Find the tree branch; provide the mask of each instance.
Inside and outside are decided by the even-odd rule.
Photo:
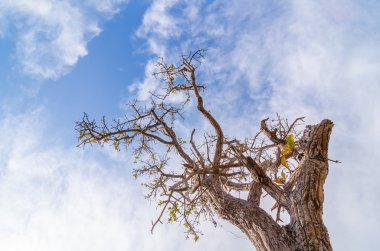
[[[260,202],[262,191],[261,185],[258,183],[253,181],[251,183],[247,199],[248,202],[255,206],[259,206],[260,204]]]
[[[285,243],[290,243],[290,238],[278,223],[277,224],[269,214],[259,207],[249,203],[245,200],[237,198],[223,191],[220,182],[215,182],[215,178],[211,177],[205,182],[206,193],[214,209],[223,219],[227,220],[247,234],[247,235],[256,247],[260,244],[257,242],[265,243],[267,248],[259,249],[262,250],[281,250]]]
[[[269,118],[267,118],[261,121],[261,129],[268,138],[274,143],[278,145],[282,145],[286,144],[286,141],[284,139],[278,138],[276,134],[277,130],[276,129],[274,130],[273,131],[268,128],[266,122]]]
[[[179,143],[175,132],[165,123],[163,119],[159,118],[155,112],[153,108],[151,111],[151,112],[156,120],[163,126],[171,139],[174,147],[175,147],[177,151],[183,159],[187,161],[189,164],[193,163],[192,159],[189,156],[183,149]]]
[[[250,157],[246,157],[240,154],[240,152],[233,146],[231,146],[234,151],[244,164],[251,174],[254,181],[262,185],[262,188],[276,200],[280,201],[282,205],[288,205],[288,200],[284,195],[281,188],[272,182],[270,178],[266,175],[262,168]]]
[[[195,74],[195,68],[190,66],[189,64],[186,65],[190,68],[191,74],[191,82],[194,89],[195,96],[197,97],[197,107],[200,112],[205,116],[214,128],[216,132],[217,136],[217,142],[215,148],[215,153],[214,157],[213,162],[214,165],[218,165],[220,162],[222,152],[223,148],[223,132],[219,124],[216,120],[204,107],[203,103],[203,99],[200,94],[197,86]]]

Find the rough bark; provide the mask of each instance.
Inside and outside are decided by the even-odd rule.
[[[289,228],[294,237],[298,250],[332,250],[327,229],[322,220],[324,196],[324,185],[328,172],[328,148],[329,138],[333,125],[332,121],[324,120],[321,123],[315,126],[308,127],[304,134],[305,148],[305,155],[301,161],[298,168],[299,174],[294,188],[290,195],[291,202],[290,207],[290,212],[291,220]]]
[[[263,251],[276,250],[281,250],[286,251],[294,250],[293,248],[292,239],[285,229],[278,225],[272,217],[264,210],[258,206],[245,200],[234,197],[222,190],[219,183],[212,179],[207,187],[207,191],[210,201],[215,210],[221,218],[228,221],[237,227],[246,234],[246,235],[255,246],[257,250]]]
[[[304,133],[301,144],[303,149],[303,155],[293,179],[292,185],[280,190],[283,194],[284,202],[281,206],[287,210],[290,216],[290,223],[284,227],[280,225],[265,211],[259,207],[257,196],[252,195],[261,193],[258,190],[258,185],[254,185],[248,200],[239,199],[230,195],[223,190],[218,180],[211,177],[205,185],[206,193],[216,212],[224,219],[230,222],[243,231],[259,251],[276,251],[297,250],[301,251],[305,250],[309,251],[332,250],[332,248],[327,229],[322,220],[324,195],[323,187],[328,173],[328,146],[329,138],[333,124],[330,120],[323,120],[320,124],[313,126],[308,126]],[[258,180],[263,182],[258,173]],[[247,160],[247,164],[255,165]]]

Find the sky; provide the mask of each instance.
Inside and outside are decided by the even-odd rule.
[[[378,246],[380,171],[379,167],[380,85],[380,1],[358,0],[313,1],[299,0],[277,1],[267,0],[209,0],[86,0],[82,1],[66,0],[0,0],[0,247],[4,250],[55,250],[124,250],[160,251],[189,250],[252,250],[252,245],[236,228],[223,221],[217,229],[207,223],[202,223],[204,235],[197,242],[186,240],[181,227],[174,224],[160,225],[152,236],[150,232],[151,222],[158,213],[154,204],[144,199],[144,190],[131,174],[132,162],[131,154],[124,151],[116,153],[109,147],[75,148],[78,138],[74,127],[85,111],[94,118],[123,116],[127,100],[146,101],[149,95],[159,84],[152,76],[154,63],[160,56],[175,63],[179,55],[201,48],[209,49],[199,75],[208,85],[204,103],[220,122],[225,134],[235,137],[252,136],[258,129],[260,119],[280,114],[291,119],[306,115],[306,124],[315,124],[327,117],[335,123],[330,142],[330,158],[340,160],[341,164],[330,163],[330,170],[325,187],[324,217],[334,250],[376,250]],[[184,133],[193,123],[191,119],[183,124]]]

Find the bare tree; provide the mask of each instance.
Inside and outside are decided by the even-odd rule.
[[[133,175],[142,179],[147,190],[147,198],[154,200],[160,209],[158,217],[152,224],[152,231],[157,224],[165,221],[182,223],[186,231],[187,237],[192,236],[196,241],[199,237],[199,223],[204,217],[216,224],[215,215],[230,222],[242,231],[259,251],[276,250],[332,250],[327,229],[322,219],[324,195],[323,187],[328,173],[328,145],[333,123],[326,119],[316,125],[308,126],[300,133],[296,128],[304,119],[299,117],[291,123],[279,116],[269,124],[268,119],[261,120],[261,129],[257,134],[245,139],[230,138],[225,135],[220,125],[213,115],[205,108],[202,95],[205,85],[197,81],[197,72],[205,50],[200,50],[183,57],[177,65],[168,64],[161,60],[157,63],[158,72],[153,74],[166,85],[151,95],[150,104],[141,104],[137,101],[130,103],[130,114],[124,118],[109,122],[104,118],[98,122],[89,119],[86,113],[76,128],[80,135],[80,145],[112,143],[117,151],[123,146],[131,148],[135,156],[135,167]],[[176,126],[192,102],[196,104],[197,110],[209,124],[211,132],[198,133],[194,128],[188,138],[184,140]],[[276,217],[272,216],[260,206],[263,193],[272,197],[275,202],[272,210],[276,210]],[[288,212],[290,224],[281,224],[281,212]],[[172,102],[171,97],[180,94],[182,98],[180,102]],[[244,199],[237,194],[246,190]],[[179,163],[172,160],[179,157]]]

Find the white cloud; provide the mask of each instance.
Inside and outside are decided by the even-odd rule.
[[[147,64],[145,68],[145,77],[143,82],[136,82],[129,86],[128,88],[130,92],[136,91],[139,100],[146,100],[150,97],[150,93],[152,93],[159,85],[159,81],[153,76],[153,72],[155,72],[155,67],[156,63],[152,60],[147,63]]]
[[[201,47],[209,47],[208,57],[202,75],[208,83],[207,105],[222,122],[223,128],[231,135],[246,136],[255,131],[260,117],[278,112],[290,117],[306,115],[311,123],[326,117],[332,118],[335,123],[331,144],[331,158],[342,160],[343,164],[331,166],[326,186],[325,217],[335,250],[373,250],[377,248],[376,237],[378,221],[376,213],[380,208],[376,193],[380,188],[376,178],[380,175],[377,163],[379,156],[376,151],[380,139],[377,132],[380,125],[377,112],[380,108],[379,93],[379,53],[377,46],[380,39],[378,12],[379,8],[375,3],[340,1],[332,3],[325,1],[317,3],[295,1],[286,6],[268,1],[214,1],[210,4],[202,1],[154,1],[145,15],[139,36],[146,39],[150,52],[173,59],[181,53]],[[252,250],[249,240],[236,238],[222,229],[215,230],[206,224],[204,237],[197,243],[183,240],[182,229],[174,225],[160,226],[152,237],[149,232],[150,221],[155,215],[154,207],[142,199],[142,190],[128,178],[127,163],[100,150],[90,149],[84,152],[59,146],[56,136],[44,124],[45,110],[37,110],[16,116],[9,116],[0,120],[1,141],[0,146],[0,246],[7,250],[155,250]],[[63,74],[85,54],[87,41],[100,32],[98,15],[109,16],[116,12],[121,1],[87,1],[82,4],[66,1],[0,1],[0,20],[12,21],[19,40],[18,55],[27,73],[46,78],[55,78]],[[135,86],[140,99],[146,99],[146,92],[159,86],[150,75],[153,64],[150,60],[146,68],[146,78]],[[1,21],[1,32],[6,35],[10,26]],[[96,17],[89,15],[86,8],[91,8]]]
[[[91,7],[93,7],[98,11],[107,14],[113,14],[117,13],[120,9],[120,5],[121,6],[127,2],[127,0],[85,0],[85,3]]]
[[[148,251],[181,250],[190,251],[196,248],[203,250],[223,250],[223,248],[233,249],[235,245],[233,240],[242,236],[232,234],[228,231],[236,232],[236,230],[226,226],[227,231],[205,224],[205,237],[195,243],[191,240],[185,241],[182,227],[175,225],[162,225],[157,227],[154,236],[150,234],[151,221],[158,215],[154,205],[143,199],[143,192],[139,184],[131,176],[127,161],[122,157],[109,156],[106,150],[91,148],[84,151],[75,147],[67,148],[60,145],[61,139],[49,127],[48,112],[41,107],[18,115],[10,115],[0,119],[0,129],[2,137],[0,144],[0,246],[7,251],[29,250],[34,251],[57,251],[62,250],[85,251],[89,250],[100,251],[117,250],[130,251],[135,250]],[[247,241],[237,245],[242,248],[248,247]],[[218,241],[209,242],[208,238],[223,238]]]
[[[302,1],[292,1],[286,4],[276,1],[220,1],[211,2],[187,1],[155,11],[153,7],[146,12],[144,20],[155,18],[164,20],[171,19],[173,25],[166,29],[176,31],[173,35],[162,33],[160,28],[155,29],[153,24],[147,30],[145,22],[141,29],[148,31],[143,35],[151,52],[173,61],[173,56],[199,48],[210,48],[201,76],[209,85],[206,95],[208,100],[207,105],[222,122],[223,127],[229,135],[246,136],[253,133],[258,125],[259,119],[277,112],[290,118],[298,116],[307,116],[308,123],[315,123],[326,117],[332,119],[335,124],[330,147],[331,157],[341,160],[343,164],[331,166],[326,186],[325,217],[333,245],[338,250],[372,250],[377,248],[376,238],[378,218],[375,214],[380,207],[380,203],[375,197],[380,188],[376,178],[380,176],[380,171],[377,167],[377,160],[380,156],[376,151],[380,137],[377,132],[380,127],[380,121],[377,114],[380,109],[380,102],[378,98],[380,91],[380,56],[378,46],[380,39],[379,3],[363,1],[322,1],[318,2]],[[144,81],[144,88],[148,88],[148,81]],[[190,18],[185,12],[191,13]]]
[[[134,214],[131,207],[124,208],[133,193],[122,192],[131,190],[125,178],[111,173],[119,170],[102,168],[98,162],[80,152],[69,149],[64,149],[55,144],[54,140],[48,139],[55,134],[43,135],[41,119],[44,110],[36,110],[27,115],[8,117],[1,121],[1,129],[5,140],[1,144],[1,152],[6,156],[1,160],[0,209],[0,230],[1,234],[0,245],[6,250],[107,250],[107,247],[115,247],[114,250],[121,250],[129,240],[125,238],[131,230],[125,222]]]
[[[143,36],[151,32],[160,34],[160,36],[169,38],[170,37],[175,36],[179,33],[176,28],[177,19],[171,16],[167,11],[172,7],[179,1],[175,0],[160,0],[158,1],[154,1],[150,7],[149,7],[144,16],[142,25],[137,32],[137,35]]]
[[[23,0],[18,1],[0,0],[0,20],[4,25],[0,26],[0,32],[2,36],[10,35],[17,43],[16,55],[22,70],[26,73],[38,78],[49,79],[55,79],[65,74],[76,64],[79,59],[87,54],[87,43],[101,32],[100,24],[104,19],[109,18],[114,14],[118,12],[119,8],[128,0],[109,0],[105,1],[93,0],[88,0],[84,2],[68,0],[63,1],[53,0],[37,0],[33,1]]]

